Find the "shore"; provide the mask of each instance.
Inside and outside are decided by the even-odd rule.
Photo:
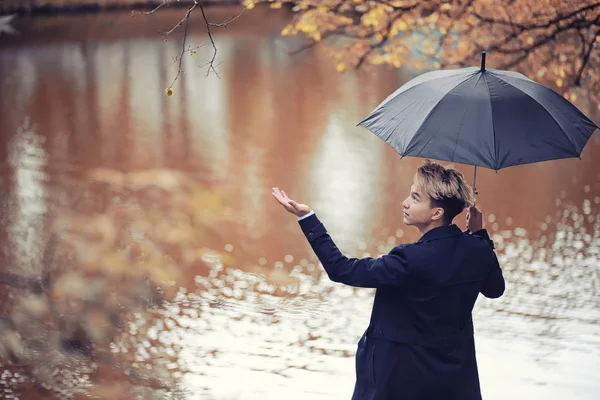
[[[22,0],[0,0],[0,14],[42,14],[65,13],[80,13],[106,11],[127,10],[150,10],[159,6],[164,1],[158,0],[30,0],[26,1]],[[162,8],[179,8],[186,7],[194,3],[192,0],[169,0]],[[203,0],[203,5],[239,5],[243,3],[243,0]]]

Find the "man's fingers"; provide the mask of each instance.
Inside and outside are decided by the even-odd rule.
[[[288,203],[297,211],[301,210],[300,209],[300,208],[299,204],[294,201],[295,200],[288,199]]]
[[[273,186],[272,191],[272,196],[289,212],[295,214],[299,211],[299,204],[294,201],[286,197],[285,192],[284,192]]]
[[[281,193],[274,188],[272,195],[279,203],[287,209],[291,208],[288,202],[281,194]]]
[[[286,194],[285,191],[278,189],[280,188],[274,187],[273,190],[276,193],[282,198],[286,200],[289,200],[289,198]]]

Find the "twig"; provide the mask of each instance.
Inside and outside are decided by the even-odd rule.
[[[574,82],[576,86],[581,86],[581,79],[584,71],[588,63],[593,49],[595,44],[596,38],[600,35],[600,31],[598,31],[594,34],[593,34],[589,43],[582,62],[575,79]],[[583,45],[585,47],[585,41]]]
[[[212,36],[211,25],[208,20],[205,13],[202,0],[196,1],[198,0],[194,0],[196,4],[199,4],[202,15],[205,22],[207,31],[211,44],[213,48],[213,53],[212,58],[209,63],[207,72],[206,76],[209,76],[211,69],[215,74],[215,75],[219,76],[214,66],[214,61],[216,58],[217,52],[217,48]]]
[[[208,67],[207,76],[212,72],[219,76],[215,67],[215,62],[218,50],[212,32],[211,27],[222,27],[226,28],[231,23],[240,18],[247,8],[245,7],[236,15],[220,23],[214,23],[209,21],[206,15],[203,2],[202,0],[193,0],[193,4],[188,8],[183,17],[177,24],[170,29],[161,33],[166,37],[170,35],[179,27],[183,25],[184,29],[181,50],[179,56],[175,58],[172,64],[178,62],[178,69],[177,73],[168,89],[171,89],[183,71],[182,67],[183,59],[185,53],[193,53],[202,46],[198,46],[186,48],[186,44],[187,40],[189,23],[192,12],[199,6],[202,15],[213,51],[211,59],[206,64]],[[153,10],[147,12],[146,14],[151,14],[155,12],[163,6],[170,2],[170,0],[163,0],[163,2]]]
[[[208,22],[205,17],[205,19],[206,23],[210,26],[217,27],[222,27],[227,28],[227,25],[233,22],[242,16],[242,15],[247,9],[245,6],[240,12],[239,14],[235,16],[228,19],[221,23],[214,23]]]
[[[149,15],[154,13],[157,11],[165,5],[166,5],[171,1],[169,0],[163,0],[158,6],[153,9],[149,11],[143,12],[143,14]]]
[[[186,13],[184,18],[185,20],[184,30],[184,34],[182,42],[182,49],[181,53],[179,57],[178,69],[177,73],[172,82],[169,88],[171,88],[179,77],[182,71],[182,67],[183,57],[186,51],[186,47],[185,49],[187,36],[189,18],[192,10],[196,7],[196,3],[195,5],[191,6],[187,13]]]

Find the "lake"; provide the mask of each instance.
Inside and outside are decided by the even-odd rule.
[[[158,346],[168,354],[167,367],[174,371],[184,399],[348,399],[353,391],[355,346],[368,323],[374,290],[349,288],[328,281],[296,223],[269,195],[274,185],[316,210],[340,248],[349,256],[380,255],[399,243],[417,240],[419,232],[402,224],[402,206],[420,159],[401,158],[376,136],[355,125],[383,99],[418,72],[381,67],[338,74],[334,62],[319,50],[289,55],[300,41],[278,35],[291,16],[284,10],[255,9],[224,29],[214,28],[218,77],[202,66],[213,52],[198,14],[193,21],[188,42],[200,46],[195,57],[186,54],[173,97],[164,94],[178,70],[174,58],[181,49],[180,32],[165,42],[157,30],[171,28],[182,16],[183,10],[168,10],[149,17],[115,13],[21,19],[15,25],[21,35],[0,37],[0,191],[1,196],[0,261],[6,271],[34,276],[41,273],[44,243],[49,233],[68,221],[69,231],[61,240],[83,251],[62,257],[62,269],[77,269],[92,249],[112,250],[114,235],[123,246],[149,237],[157,229],[178,252],[159,273],[172,292],[171,300],[151,319],[137,318],[130,323],[131,338],[116,351],[131,352],[139,365],[152,358]],[[596,132],[579,159],[560,160],[494,171],[478,170],[478,202],[495,243],[507,283],[505,295],[499,300],[479,299],[473,314],[482,389],[484,399],[597,399],[600,394],[600,137]],[[178,215],[173,200],[192,192],[203,236],[195,236],[191,221]],[[211,7],[209,16],[217,22],[236,14],[236,9]],[[598,124],[600,118],[596,106],[579,99],[577,105]],[[12,382],[7,372],[0,383],[9,394]],[[168,211],[172,224],[163,228],[159,216]],[[456,165],[472,181],[473,167]],[[456,221],[464,227],[464,213]]]

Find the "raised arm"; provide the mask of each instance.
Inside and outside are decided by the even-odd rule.
[[[333,281],[356,287],[362,287],[375,288],[385,286],[402,286],[409,276],[406,257],[401,247],[394,248],[389,254],[376,258],[369,257],[360,259],[346,257],[338,248],[317,216],[313,214],[299,221],[300,226],[311,246],[329,277]]]
[[[384,286],[399,286],[405,283],[408,276],[408,271],[406,257],[401,247],[396,247],[388,254],[375,259],[370,257],[361,259],[347,257],[341,253],[324,227],[312,210],[308,206],[298,203],[291,199],[282,191],[277,188],[273,188],[272,195],[286,210],[298,217],[300,226],[310,244],[331,280],[352,286],[374,288]]]

